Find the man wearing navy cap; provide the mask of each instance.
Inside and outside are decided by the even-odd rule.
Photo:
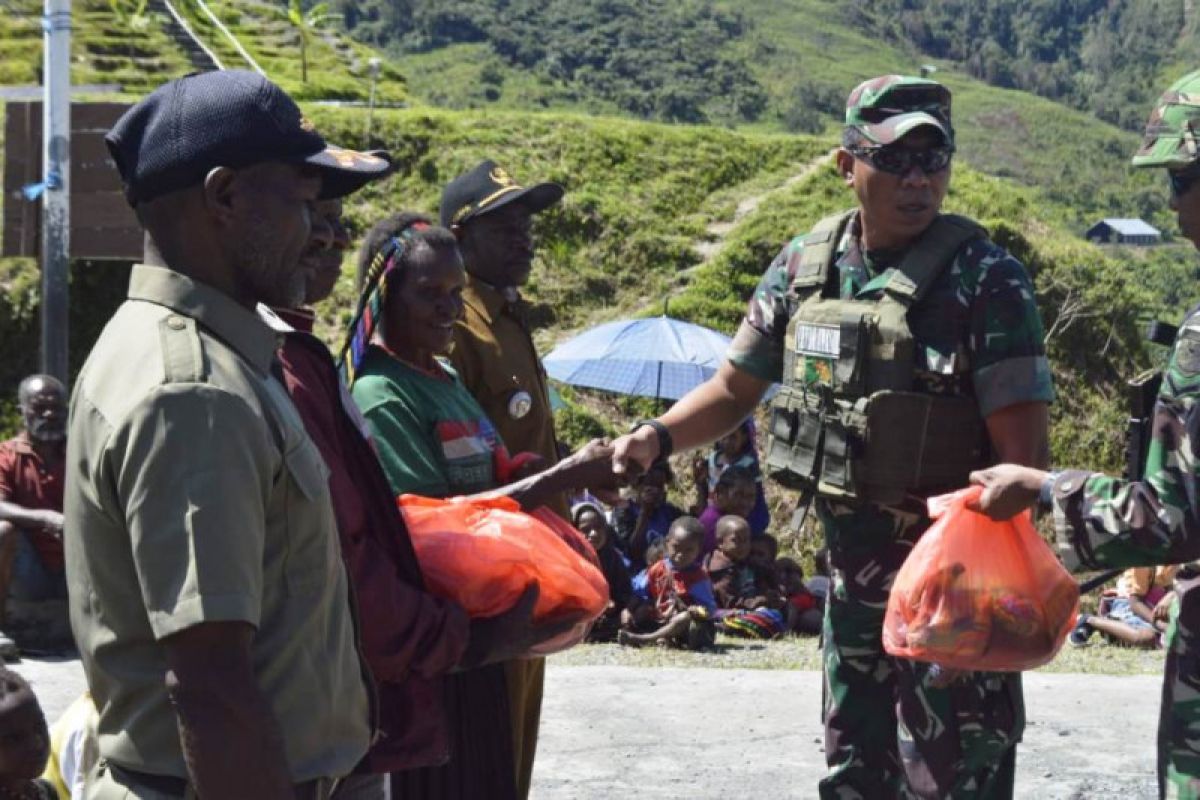
[[[203,73],[166,83],[126,113],[105,139],[145,233],[145,260],[131,272],[128,299],[108,323],[82,369],[71,401],[64,525],[73,628],[99,714],[100,763],[89,777],[89,797],[328,798],[365,753],[372,734],[367,687],[359,658],[326,477],[326,468],[277,377],[276,336],[255,314],[256,303],[291,307],[303,301],[314,265],[301,255],[330,243],[333,231],[313,209],[319,198],[341,196],[386,172],[384,159],[329,147],[283,90],[252,72]]]
[[[546,377],[533,343],[519,290],[529,279],[534,252],[531,230],[533,216],[561,201],[564,187],[551,182],[525,187],[494,161],[487,160],[450,182],[443,191],[440,208],[441,224],[456,233],[468,275],[463,295],[464,315],[456,324],[451,360],[465,386],[482,406],[510,452],[533,452],[543,457],[549,467],[559,461]],[[528,796],[537,741],[544,676],[544,659],[527,659],[506,664],[514,729],[514,750],[519,796]],[[569,520],[565,497],[559,497],[550,507]]]

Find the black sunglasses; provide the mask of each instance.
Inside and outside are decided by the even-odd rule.
[[[955,151],[953,145],[943,145],[938,147],[916,150],[893,146],[851,149],[852,155],[863,160],[875,168],[891,174],[906,175],[915,164],[927,175],[939,172],[947,168]]]
[[[1181,172],[1168,171],[1168,175],[1172,196],[1176,198],[1182,197],[1200,181],[1200,169],[1194,168],[1190,168]]]

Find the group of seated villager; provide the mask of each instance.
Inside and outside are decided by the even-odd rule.
[[[827,580],[818,574],[806,585],[802,567],[794,558],[779,558],[777,539],[765,532],[768,519],[754,448],[752,422],[747,422],[715,446],[711,456],[696,461],[698,501],[689,515],[668,499],[673,476],[667,462],[654,463],[634,484],[631,495],[609,509],[593,497],[577,503],[572,509],[573,521],[595,547],[611,592],[608,610],[593,627],[590,640],[636,646],[655,643],[698,649],[713,645],[717,631],[748,638],[769,639],[788,633],[815,635],[820,631]]]

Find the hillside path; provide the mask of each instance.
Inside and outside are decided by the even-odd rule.
[[[758,209],[762,203],[776,193],[781,192],[807,179],[828,162],[838,150],[834,148],[804,165],[798,172],[792,175],[776,186],[763,192],[744,198],[739,202],[731,219],[713,222],[706,228],[706,237],[693,245],[693,250],[701,257],[701,262],[683,273],[688,274],[717,256],[723,248],[727,237],[741,221]]]

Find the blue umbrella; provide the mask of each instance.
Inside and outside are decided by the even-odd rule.
[[[725,335],[701,326],[664,316],[650,318],[623,320],[605,324],[589,330],[556,347],[543,361],[550,377],[567,384],[625,394],[677,400],[713,375],[724,359],[731,340]]]

